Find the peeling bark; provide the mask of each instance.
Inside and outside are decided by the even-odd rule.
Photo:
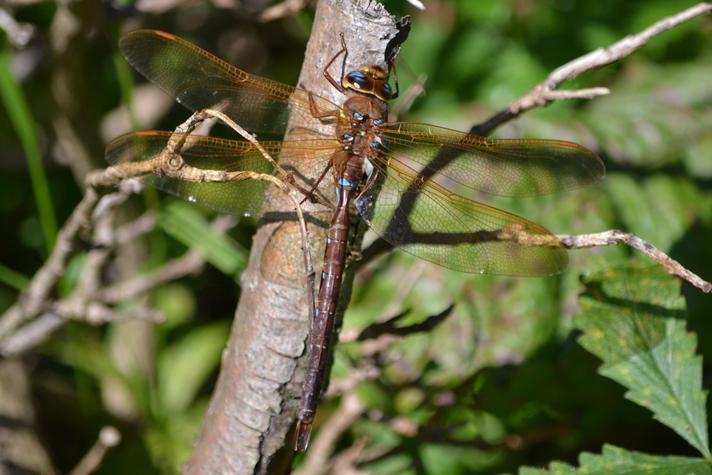
[[[300,399],[304,374],[306,339],[309,328],[306,288],[301,240],[297,222],[278,220],[274,222],[263,222],[254,237],[249,264],[242,277],[242,292],[228,346],[224,354],[220,376],[191,459],[184,468],[184,474],[232,473],[239,474],[266,473],[287,473],[290,469],[293,453],[292,431]],[[385,52],[389,41],[397,35],[396,20],[374,0],[323,0],[318,3],[313,27],[299,81],[299,85],[338,104],[345,98],[323,78],[323,68],[340,48],[339,34],[344,33],[349,52],[347,72],[368,64],[384,65]],[[325,241],[325,227],[329,220],[328,210],[307,202],[304,211],[321,218],[308,220],[315,267],[319,272]],[[267,193],[264,215],[293,215],[293,203],[272,186]],[[349,296],[352,279],[346,275],[343,295]],[[333,184],[324,179],[324,192],[333,194]]]

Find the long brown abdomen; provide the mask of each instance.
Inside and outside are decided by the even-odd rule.
[[[322,383],[324,379],[329,352],[330,342],[333,332],[336,309],[338,302],[344,269],[349,229],[349,205],[353,189],[340,187],[341,195],[338,206],[329,228],[319,291],[316,306],[316,312],[309,338],[308,349],[309,359],[304,384],[305,389],[299,415],[299,425],[297,433],[297,450],[304,450],[307,444],[310,430],[319,397],[322,390]]]

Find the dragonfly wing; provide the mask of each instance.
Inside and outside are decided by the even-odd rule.
[[[375,183],[355,201],[361,215],[374,231],[391,244],[409,253],[439,265],[463,272],[520,276],[548,275],[560,272],[567,266],[567,256],[558,239],[541,226],[517,216],[455,194],[434,182],[426,179],[398,162],[387,170],[379,164]]]
[[[605,171],[602,160],[586,148],[571,142],[555,140],[527,139],[494,139],[472,135],[427,124],[407,123],[391,123],[382,132],[387,155],[395,160],[450,189],[460,188],[490,195],[505,196],[528,196],[554,193],[584,186],[603,178]]]
[[[120,50],[131,65],[183,105],[194,111],[210,108],[220,110],[246,129],[251,131],[280,134],[285,131],[290,117],[300,116],[302,126],[321,125],[320,121],[312,116],[309,105],[309,93],[282,83],[250,74],[237,68],[194,45],[171,34],[153,30],[137,30],[124,35],[119,42]],[[319,111],[339,109],[335,105],[323,98],[312,95],[311,100]]]
[[[106,160],[113,165],[152,159],[165,149],[170,140],[185,140],[179,154],[187,165],[202,170],[212,170],[233,172],[246,171],[273,175],[273,167],[250,142],[195,135],[189,135],[160,131],[146,131],[121,136],[111,142],[106,148]],[[152,175],[145,179],[151,184],[162,190],[215,211],[231,214],[257,216],[260,212],[264,194],[269,183],[263,180],[250,179],[237,181],[200,183],[186,181],[166,176]],[[296,183],[304,188],[310,188],[325,167],[338,142],[334,138],[327,139],[320,135],[303,131],[296,140],[284,141],[263,141],[259,143],[271,157],[295,165],[289,167]]]
[[[180,154],[187,165],[206,170],[237,171],[250,171],[268,174],[272,173],[272,167],[249,142],[221,139],[210,137],[193,135],[183,136],[169,132],[155,131],[149,131],[124,135],[114,140],[106,147],[106,160],[113,165],[134,161],[151,159],[158,155],[166,146],[171,137],[186,139]],[[268,182],[259,180],[247,180],[218,183],[206,183],[190,182],[165,176],[152,175],[145,178],[147,181],[161,190],[216,211],[241,216],[257,215],[260,211],[263,197]],[[265,142],[261,144],[272,154],[279,153],[280,142]]]

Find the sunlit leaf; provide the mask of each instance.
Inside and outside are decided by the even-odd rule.
[[[657,456],[628,451],[611,445],[604,445],[602,455],[586,453],[581,454],[579,458],[579,468],[560,462],[551,463],[547,470],[528,468],[523,468],[519,470],[519,475],[560,475],[575,474],[598,475],[623,474],[668,475],[701,475],[712,474],[712,466],[709,461],[698,458],[670,456]]]
[[[227,322],[216,322],[193,330],[180,340],[163,350],[160,356],[158,366],[158,388],[161,405],[169,411],[179,412],[187,408],[191,403],[209,375],[217,369],[228,334],[229,330]]]
[[[204,252],[207,259],[211,264],[226,274],[235,276],[245,267],[247,258],[247,250],[228,237],[220,234],[213,230],[202,213],[195,207],[179,201],[173,201],[162,210],[159,220],[160,225],[171,235],[188,246],[197,248]]]
[[[628,388],[626,397],[653,412],[655,418],[672,429],[705,456],[710,457],[705,407],[706,393],[701,387],[702,359],[695,355],[696,337],[685,330],[685,304],[680,292],[680,282],[657,267],[631,267],[599,273],[585,280],[588,290],[581,300],[582,313],[575,319],[575,325],[584,332],[579,341],[583,347],[603,360],[599,372]]]

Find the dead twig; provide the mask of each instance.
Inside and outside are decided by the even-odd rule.
[[[617,230],[609,230],[603,232],[590,234],[574,235],[557,235],[564,247],[571,249],[576,249],[619,244],[624,244],[646,255],[664,267],[667,272],[688,282],[706,293],[712,292],[712,283],[706,281],[694,273],[683,266],[677,261],[658,249],[652,244],[646,241],[634,234]]]
[[[95,189],[88,188],[79,204],[78,204],[58,235],[56,244],[51,254],[35,275],[27,288],[21,294],[16,303],[7,310],[0,318],[0,341],[7,336],[25,321],[39,313],[42,309],[57,281],[64,272],[68,260],[76,249],[75,241],[81,230],[89,224],[91,212],[99,199],[99,195]]]
[[[262,22],[267,22],[292,15],[297,13],[306,7],[307,4],[307,0],[285,0],[267,8],[260,14],[259,19]]]
[[[527,93],[515,101],[507,108],[494,115],[489,119],[472,127],[470,133],[478,135],[489,135],[494,129],[527,111],[537,107],[543,107],[556,100],[569,99],[592,99],[609,93],[609,89],[602,87],[563,91],[555,90],[564,82],[573,79],[584,73],[617,61],[629,55],[649,42],[651,38],[695,17],[710,13],[712,9],[712,2],[703,2],[683,11],[665,18],[655,23],[641,32],[627,36],[605,48],[599,48],[567,63],[552,71],[545,80],[535,86]]]
[[[17,22],[13,16],[4,8],[0,8],[0,30],[5,31],[6,37],[11,44],[17,48],[22,48],[26,46],[33,37],[35,33],[35,27],[29,24]]]
[[[289,184],[277,176],[247,171],[230,172],[198,169],[185,164],[179,154],[191,131],[207,118],[214,117],[222,119],[247,139],[275,166],[275,170],[288,180],[289,174],[280,168],[252,136],[218,111],[202,111],[194,114],[176,128],[164,149],[150,160],[123,163],[90,173],[87,177],[85,195],[59,234],[55,249],[18,300],[0,319],[0,353],[7,355],[24,351],[44,341],[53,331],[62,326],[62,321],[77,319],[96,324],[129,318],[159,318],[155,312],[132,311],[117,311],[106,305],[136,296],[166,282],[197,271],[204,265],[204,256],[198,251],[191,251],[150,274],[142,276],[101,289],[97,288],[98,275],[105,266],[112,247],[150,231],[155,223],[155,216],[147,214],[116,231],[110,212],[125,201],[130,193],[143,190],[133,179],[151,173],[156,173],[182,180],[200,182],[221,182],[254,179],[269,181],[284,190],[294,203],[301,229],[309,289],[314,288],[314,274],[309,246],[306,225],[299,201]],[[53,301],[50,295],[59,278],[63,274],[69,258],[82,247],[76,244],[81,233],[89,230],[93,225],[96,229],[95,243],[101,246],[91,250],[81,274],[76,290],[64,300]],[[215,226],[220,231],[234,221],[228,218],[217,218]],[[41,313],[46,313],[32,324],[21,327],[24,323]],[[118,187],[120,193],[110,193],[100,198],[100,193]],[[314,294],[310,292],[312,307]]]
[[[339,407],[321,428],[311,445],[310,449],[307,453],[304,463],[296,473],[300,475],[318,475],[329,473],[331,466],[334,461],[332,454],[340,437],[356,422],[366,409],[356,394],[348,393],[343,398]]]
[[[117,429],[111,426],[106,426],[101,429],[98,438],[96,442],[78,464],[70,473],[70,475],[87,475],[92,473],[98,469],[105,456],[109,449],[119,444],[121,440],[121,434]]]
[[[192,249],[181,256],[166,263],[154,271],[106,287],[97,291],[94,297],[103,302],[114,303],[134,298],[145,293],[154,288],[187,275],[195,274],[201,270],[205,263],[204,253],[198,249]],[[220,216],[215,219],[211,226],[217,233],[225,233],[236,224],[232,217]]]

